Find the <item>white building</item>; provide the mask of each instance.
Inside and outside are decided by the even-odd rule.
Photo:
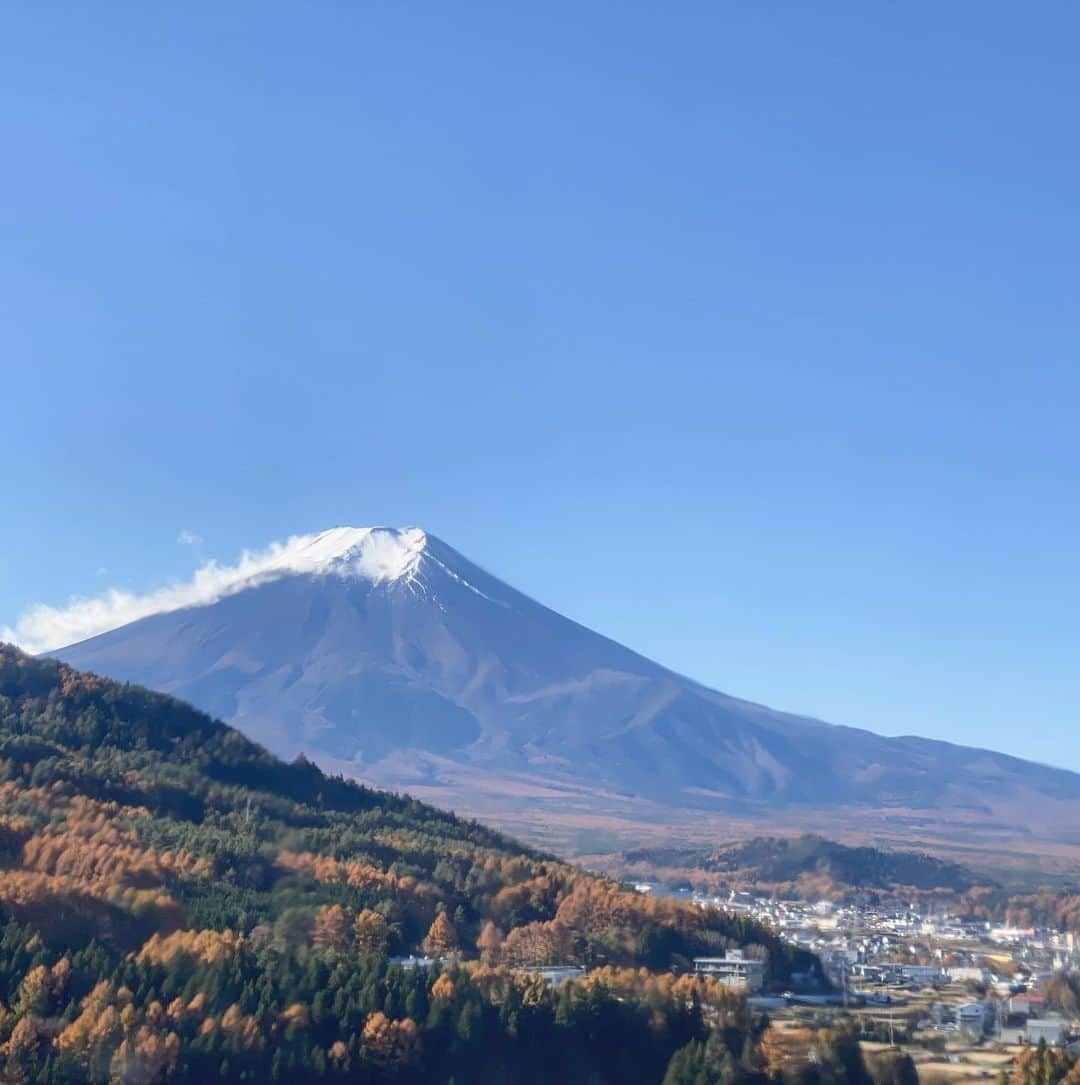
[[[554,966],[540,966],[528,969],[526,971],[540,976],[549,988],[557,988],[567,981],[579,978],[585,974],[585,969],[579,966],[565,965],[556,965]]]
[[[726,957],[702,957],[694,958],[695,973],[711,977],[728,986],[743,989],[752,993],[760,990],[764,983],[764,961],[745,958],[741,952],[731,951]]]
[[[925,986],[932,986],[940,982],[945,977],[940,965],[921,965],[905,964],[900,966],[900,973],[903,978],[915,983]]]
[[[392,966],[399,967],[407,971],[419,969],[425,971],[442,962],[446,958],[437,958],[425,955],[421,956],[408,955],[390,957],[388,963]]]
[[[1064,1044],[1068,1036],[1068,1023],[1062,1016],[1054,1014],[1038,1018],[1029,1019],[1027,1026],[1027,1040],[1029,1044],[1036,1045],[1043,1040],[1050,1046],[1059,1046]]]

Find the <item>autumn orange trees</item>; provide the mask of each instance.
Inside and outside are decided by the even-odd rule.
[[[101,980],[79,1005],[79,1013],[54,1039],[55,1050],[85,1073],[87,1080],[136,1080],[135,1075],[141,1073],[147,1075],[140,1080],[152,1081],[163,1077],[174,1067],[180,1051],[180,1040],[161,1004],[155,1001],[143,1009],[136,1007],[130,990]]]
[[[501,930],[490,920],[486,920],[476,940],[476,947],[481,959],[486,963],[493,963],[498,959],[500,950],[504,942],[504,936]]]
[[[1028,1047],[1018,1055],[1008,1076],[1008,1085],[1080,1085],[1080,1063],[1075,1056],[1063,1051],[1042,1044],[1034,1047]]]
[[[363,1052],[381,1068],[397,1069],[411,1065],[419,1058],[421,1044],[419,1031],[415,1022],[409,1017],[398,1020],[391,1019],[380,1010],[366,1017],[362,1033]]]
[[[431,924],[422,944],[423,950],[427,953],[438,956],[454,953],[458,948],[458,938],[456,930],[444,911],[440,910]]]

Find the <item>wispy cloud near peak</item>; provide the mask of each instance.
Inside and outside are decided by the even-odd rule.
[[[0,626],[0,640],[12,642],[32,653],[45,652],[76,643],[153,614],[208,604],[259,582],[295,573],[350,575],[381,583],[414,574],[427,541],[420,529],[338,528],[326,532],[293,536],[259,551],[245,551],[234,565],[222,565],[212,560],[199,567],[191,578],[141,595],[115,587],[93,597],[71,597],[65,606],[33,605],[11,626]]]

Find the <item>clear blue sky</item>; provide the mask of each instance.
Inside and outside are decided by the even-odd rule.
[[[844,723],[981,744],[1080,769],[1077,552],[1080,535],[1080,153],[1077,138],[1079,9],[1073,3],[977,3],[626,3],[8,4],[0,14],[0,363],[2,367],[0,625],[32,605],[119,586],[142,591],[273,539],[343,523],[419,524],[551,606],[723,690]],[[201,546],[176,543],[183,529],[204,537]]]

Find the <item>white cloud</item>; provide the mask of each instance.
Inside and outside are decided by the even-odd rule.
[[[177,538],[177,542],[182,545],[191,546],[197,546],[202,544],[204,540],[200,535],[184,528],[179,534]]]
[[[32,653],[46,652],[81,641],[153,614],[208,604],[253,584],[292,573],[330,573],[361,577],[377,582],[413,576],[427,539],[419,529],[339,528],[316,534],[293,536],[259,551],[245,551],[234,565],[220,565],[212,560],[199,567],[191,579],[140,595],[114,587],[95,597],[72,597],[64,607],[37,603],[20,616],[13,626],[0,626],[0,641],[12,642]]]

